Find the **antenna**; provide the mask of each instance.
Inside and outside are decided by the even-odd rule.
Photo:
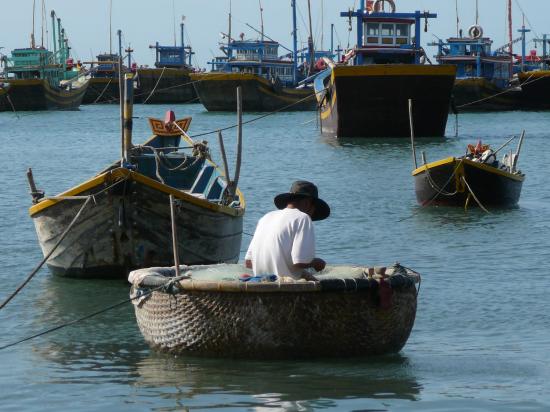
[[[261,40],[263,43],[264,39],[264,32],[263,15],[263,10],[261,2],[261,0],[259,0],[260,15],[261,21]]]

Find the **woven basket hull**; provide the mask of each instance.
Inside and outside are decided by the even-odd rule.
[[[380,306],[378,291],[344,292],[322,292],[238,293],[198,291],[187,291],[174,295],[162,292],[155,292],[134,308],[138,324],[145,339],[154,349],[175,354],[256,358],[289,358],[365,356],[399,352],[405,344],[413,327],[416,311],[416,288],[412,286],[399,290],[393,290],[390,307],[385,309]]]

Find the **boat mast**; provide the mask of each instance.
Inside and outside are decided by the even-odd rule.
[[[109,41],[110,45],[109,54],[112,55],[112,0],[110,0],[109,19]]]
[[[309,59],[309,68],[308,77],[314,70],[314,48],[312,32],[311,6],[311,4],[310,0],[308,0],[308,6],[309,28],[308,45]]]
[[[33,0],[33,9],[32,24],[31,43],[31,48],[34,49],[36,45],[35,42],[35,6],[36,0]]]
[[[297,46],[297,30],[296,7],[296,0],[291,0],[291,4],[293,17],[293,30],[292,34],[293,38],[293,84],[296,85],[297,83],[298,57]]]
[[[231,60],[232,56],[231,42],[232,36],[231,30],[232,28],[232,13],[231,15],[232,9],[232,4],[231,0],[229,2],[229,14],[228,19],[229,17],[228,26],[228,35],[227,50],[227,54],[228,60]]]
[[[259,0],[260,17],[261,21],[261,40],[263,44],[264,38],[264,29],[263,14],[263,10],[261,2],[261,0]]]
[[[41,48],[44,48],[44,34],[45,16],[45,5],[44,0],[42,0],[41,15]]]
[[[513,26],[512,19],[512,0],[508,0],[508,18],[509,42],[510,64],[510,78],[512,78],[513,74],[513,64],[514,60],[513,53],[513,33],[512,24]]]
[[[52,26],[53,43],[54,53],[54,57],[57,53],[57,46],[56,33],[55,16],[55,12],[53,9],[51,12]]]
[[[457,38],[460,37],[460,33],[459,26],[460,22],[459,17],[458,0],[455,0],[456,21],[456,34]]]
[[[185,48],[184,29],[184,24],[185,16],[182,16],[182,20],[180,24],[181,34],[181,40],[182,56],[182,60],[184,66],[186,61],[185,54]]]

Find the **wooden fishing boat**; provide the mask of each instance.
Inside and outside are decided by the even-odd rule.
[[[194,53],[190,46],[185,46],[184,37],[184,23],[180,23],[181,35],[181,46],[162,46],[157,43],[148,47],[155,50],[155,68],[141,67],[137,69],[138,93],[141,98],[141,102],[153,104],[160,103],[198,103],[198,98],[189,75],[194,71],[192,64],[192,57]]]
[[[436,58],[439,64],[452,64],[457,66],[457,75],[453,90],[453,108],[459,111],[489,111],[516,110],[520,108],[520,101],[521,89],[512,84],[513,61],[509,54],[501,48],[494,53],[490,50],[493,42],[489,37],[484,37],[482,26],[474,25],[468,29],[468,36],[448,38],[446,42],[442,40],[431,44],[438,47]]]
[[[236,111],[235,89],[240,86],[243,94],[243,110],[248,111],[299,111],[316,110],[317,103],[311,81],[319,71],[314,62],[322,56],[334,54],[330,52],[313,50],[313,41],[310,33],[308,40],[309,46],[307,52],[297,49],[296,0],[291,0],[293,19],[293,50],[287,49],[288,54],[279,57],[279,47],[284,47],[264,34],[263,28],[259,31],[249,26],[260,34],[260,40],[245,40],[243,33],[238,40],[231,38],[231,11],[230,15],[229,34],[225,35],[228,39],[226,44],[220,44],[220,48],[224,54],[210,62],[212,69],[210,73],[192,73],[191,78],[200,101],[208,111]]]
[[[349,18],[351,28],[351,17],[357,18],[357,45],[346,53],[341,63],[328,62],[330,67],[315,79],[314,84],[319,107],[322,134],[338,137],[403,137],[409,135],[408,99],[413,99],[415,131],[417,136],[440,137],[444,135],[456,70],[456,65],[424,65],[425,52],[420,45],[421,21],[438,15],[417,11],[413,13],[396,13],[393,0],[379,0],[366,3],[361,0],[359,10],[344,12],[340,15]],[[386,3],[392,8],[390,12],[383,11]]]
[[[507,207],[516,205],[519,200],[525,176],[517,167],[517,162],[523,139],[522,135],[516,153],[507,153],[501,162],[496,159],[496,155],[504,146],[493,152],[488,145],[469,145],[467,155],[463,157],[451,157],[424,164],[412,172],[415,182],[415,190],[418,203],[424,206],[435,205],[458,206],[466,208],[470,205],[484,208],[488,206],[499,207]]]
[[[119,88],[119,73],[118,75],[119,54],[105,53],[96,56],[96,62],[84,62],[92,65],[89,71],[88,87],[83,99],[82,104],[94,104],[107,103],[118,104],[120,95]],[[124,68],[123,72],[126,72],[126,68]]]
[[[518,77],[521,87],[521,100],[522,108],[530,110],[546,110],[550,109],[550,70],[534,70],[518,73]]]
[[[235,111],[236,104],[235,95],[235,89],[240,86],[243,91],[243,111],[273,111],[285,108],[290,111],[316,110],[316,102],[313,90],[309,88],[284,87],[261,76],[251,73],[222,73],[212,72],[210,73],[192,73],[190,77],[194,84],[199,100],[208,111]]]
[[[0,111],[68,110],[78,109],[88,86],[87,81],[80,77],[80,69],[70,56],[64,29],[61,28],[60,18],[55,21],[55,14],[52,10],[54,51],[50,51],[43,47],[34,44],[34,37],[30,48],[15,49],[11,52],[11,56],[5,58],[4,74],[0,78],[0,82],[4,85],[0,94]],[[56,26],[58,31],[56,36]],[[60,48],[55,47],[59,44]]]
[[[172,263],[170,195],[175,198],[176,210],[175,223],[179,236],[178,250],[182,262],[192,264],[236,262],[239,258],[245,200],[236,187],[229,187],[218,168],[211,160],[206,142],[194,142],[185,134],[192,118],[186,118],[176,121],[172,113],[165,122],[158,119],[148,119],[154,135],[142,145],[132,146],[128,136],[129,132],[125,134],[123,159],[92,178],[56,196],[46,197],[36,189],[32,179],[31,186],[35,204],[30,209],[42,250],[47,259],[47,265],[55,275],[78,277],[102,277],[107,278],[125,276],[129,270],[152,265],[166,265]],[[131,126],[131,113],[126,111],[125,124],[127,128]],[[130,79],[126,86],[131,88],[133,80],[127,75]]]
[[[403,348],[413,327],[416,311],[418,290],[415,285],[421,277],[416,273],[397,264],[376,274],[364,267],[329,267],[316,275],[317,281],[294,281],[287,278],[279,278],[274,281],[241,281],[249,270],[242,265],[226,265],[179,267],[183,277],[175,278],[175,268],[151,268],[132,272],[129,277],[137,322],[146,342],[156,350],[177,354],[249,358],[283,358],[368,356],[399,352]]]

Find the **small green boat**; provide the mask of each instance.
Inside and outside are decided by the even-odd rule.
[[[50,51],[43,46],[37,46],[32,40],[31,47],[12,50],[10,57],[6,56],[2,60],[4,68],[4,73],[0,75],[0,111],[70,110],[78,109],[80,105],[88,83],[80,74],[80,68],[70,56],[70,48],[59,18],[58,19],[52,10],[53,44],[54,50]]]

